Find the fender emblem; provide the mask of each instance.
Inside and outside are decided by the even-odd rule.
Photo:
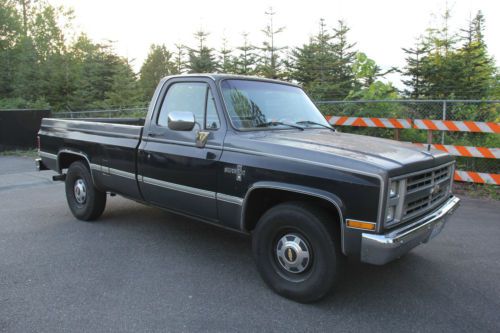
[[[242,165],[237,165],[236,168],[225,167],[224,170],[225,173],[233,174],[236,175],[236,180],[238,181],[242,181],[242,177],[245,176],[246,172],[243,168]]]

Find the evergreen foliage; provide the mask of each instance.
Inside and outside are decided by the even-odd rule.
[[[188,65],[189,73],[211,73],[215,72],[217,68],[217,64],[215,58],[213,54],[214,50],[206,46],[206,40],[210,33],[204,31],[201,29],[194,34],[199,46],[195,49],[189,49],[189,61]]]
[[[158,83],[162,78],[169,75],[180,73],[179,66],[182,70],[182,65],[179,65],[178,60],[174,59],[174,55],[168,51],[165,45],[156,45],[154,44],[150,46],[149,53],[140,70],[140,78],[139,82],[146,100],[151,98]]]
[[[285,27],[276,27],[276,12],[271,8],[265,12],[268,22],[262,31],[264,39],[259,47],[250,42],[248,33],[243,33],[233,49],[225,38],[217,51],[208,44],[209,33],[201,29],[194,34],[197,42],[194,48],[179,44],[170,50],[164,44],[152,45],[139,73],[135,73],[129,60],[116,54],[112,42],[96,43],[83,34],[72,37],[72,12],[49,4],[46,0],[0,0],[0,108],[49,107],[55,111],[144,106],[150,99],[159,80],[164,76],[181,73],[230,73],[288,80],[300,84],[316,100],[369,99],[394,99],[402,96],[415,99],[500,99],[500,74],[494,60],[489,54],[484,38],[485,23],[483,14],[479,12],[457,33],[449,30],[450,11],[445,11],[441,28],[428,28],[413,46],[404,49],[406,64],[401,71],[406,88],[400,93],[384,78],[396,68],[383,69],[365,54],[356,50],[356,44],[349,39],[349,27],[341,20],[331,27],[321,18],[318,31],[308,42],[298,47],[288,48],[279,43],[279,38]],[[479,114],[470,115],[467,119],[485,117]],[[464,112],[473,112],[464,108]]]
[[[234,57],[235,64],[234,68],[235,70],[235,74],[246,75],[252,75],[256,74],[256,67],[258,56],[256,53],[256,47],[250,44],[248,37],[249,35],[247,32],[242,33],[243,41],[241,45],[237,47],[239,54],[235,59]]]
[[[276,38],[279,33],[283,32],[285,28],[283,27],[276,28],[274,25],[274,16],[276,13],[271,6],[265,13],[268,17],[268,23],[262,31],[264,34],[265,38],[260,49],[262,53],[257,69],[258,74],[264,77],[274,79],[280,79],[283,75],[283,67],[284,63],[281,54],[287,47],[278,47],[276,43]]]
[[[450,15],[447,10],[444,15],[444,24],[441,28],[429,29],[426,35],[418,40],[413,48],[403,49],[407,55],[406,64],[403,73],[407,78],[403,82],[408,88],[404,91],[405,95],[412,98],[435,99],[493,99],[498,98],[498,71],[495,65],[493,58],[488,55],[486,43],[484,41],[484,17],[480,11],[476,15],[468,24],[466,28],[460,30],[461,34],[450,33],[448,26]]]

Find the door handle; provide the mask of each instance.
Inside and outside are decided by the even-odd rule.
[[[155,137],[158,135],[155,133],[148,133],[148,136],[151,137]]]
[[[212,152],[207,152],[206,157],[206,159],[211,160],[215,159],[216,158],[216,154]]]

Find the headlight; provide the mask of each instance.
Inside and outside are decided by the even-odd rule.
[[[390,198],[396,197],[398,193],[399,182],[397,181],[391,181],[389,190],[389,194]]]
[[[388,222],[394,219],[395,210],[395,206],[390,206],[387,208],[386,215],[386,221]]]
[[[398,180],[389,180],[388,184],[387,193],[387,204],[385,212],[385,226],[395,225],[401,222],[404,202],[405,200],[406,188],[407,180],[403,178]]]

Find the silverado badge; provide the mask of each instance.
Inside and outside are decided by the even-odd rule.
[[[245,176],[246,172],[243,168],[242,165],[237,165],[236,168],[225,167],[224,170],[225,173],[234,174],[236,175],[236,180],[238,181],[242,181],[242,177]]]

